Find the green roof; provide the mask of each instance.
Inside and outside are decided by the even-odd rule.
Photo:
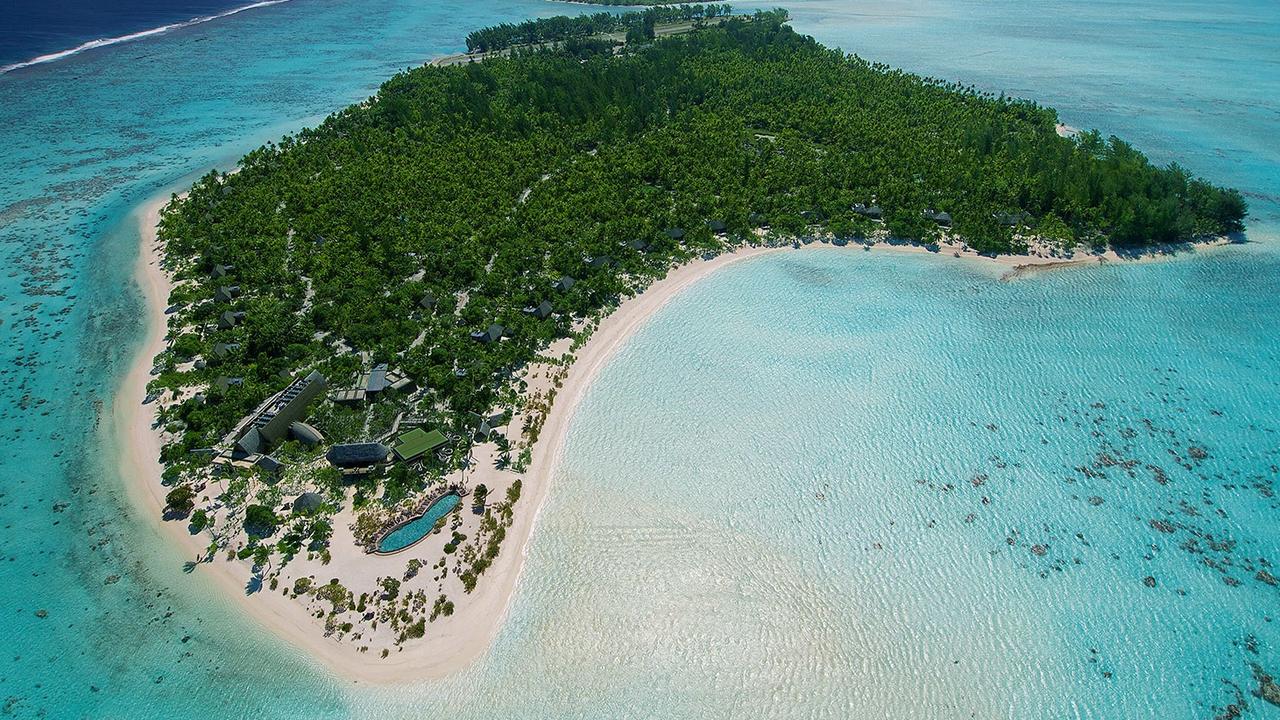
[[[443,433],[438,430],[425,431],[420,428],[415,428],[398,436],[392,449],[400,460],[409,461],[417,458],[427,452],[433,451],[445,444],[447,440]]]

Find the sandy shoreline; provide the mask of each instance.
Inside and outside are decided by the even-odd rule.
[[[578,351],[544,423],[522,483],[525,490],[501,552],[472,593],[459,604],[457,621],[443,632],[439,629],[383,660],[323,636],[322,626],[300,603],[274,593],[244,594],[251,573],[246,563],[221,561],[200,564],[195,572],[207,574],[251,618],[321,664],[339,680],[357,683],[396,684],[440,678],[461,670],[486,653],[503,624],[522,572],[529,542],[561,455],[563,443],[577,408],[599,371],[640,327],[682,290],[733,262],[791,248],[744,247],[708,260],[696,260],[673,270],[602,320],[589,341]],[[117,440],[122,476],[134,505],[171,536],[185,561],[206,551],[208,540],[205,535],[190,535],[184,523],[160,521],[166,489],[161,485],[160,434],[153,429],[155,406],[143,404],[154,358],[164,350],[167,330],[165,312],[171,281],[161,267],[156,225],[167,197],[156,198],[137,211],[141,243],[135,276],[146,301],[147,336],[113,402],[112,437]],[[1005,279],[1033,270],[1118,260],[1119,256],[1082,256],[1074,261],[1056,257],[1022,256],[985,257],[950,246],[935,254],[924,247],[878,244],[870,252],[923,253],[959,257],[1006,270]],[[861,245],[849,245],[848,251],[864,252]]]

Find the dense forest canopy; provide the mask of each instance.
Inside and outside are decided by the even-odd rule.
[[[1239,231],[1246,208],[1238,193],[1212,186],[1177,167],[1158,168],[1123,141],[1088,132],[1075,140],[1058,136],[1054,110],[920,77],[830,50],[786,27],[782,12],[716,20],[697,32],[614,48],[603,42],[580,42],[460,66],[415,68],[388,81],[375,97],[244,157],[237,174],[211,173],[166,210],[160,231],[179,285],[172,351],[161,386],[211,385],[216,377],[244,377],[243,385],[210,388],[206,402],[187,401],[178,410],[186,435],[164,452],[171,462],[214,442],[246,412],[305,368],[319,368],[338,387],[358,369],[359,361],[335,342],[397,365],[429,391],[421,413],[436,413],[437,425],[457,427],[466,411],[485,412],[511,383],[509,374],[571,328],[690,258],[756,239],[764,227],[777,239],[829,233],[856,240],[886,230],[898,238],[928,242],[944,231],[925,211],[950,213],[953,233],[984,252],[1018,252],[1029,226],[1062,242],[1138,246]],[[216,264],[233,265],[240,294],[228,303],[211,300],[224,281],[210,275]],[[498,322],[509,339],[480,345],[469,335]],[[178,373],[172,363],[199,355],[209,366]],[[883,208],[883,225],[853,210],[862,203]],[[217,318],[229,309],[246,314],[232,327],[218,328]],[[523,310],[545,301],[556,311],[546,318]],[[568,290],[552,287],[565,274],[578,281]]]
[[[564,41],[617,32],[624,33],[631,38],[654,39],[657,24],[688,21],[697,22],[728,16],[732,13],[731,6],[722,4],[675,4],[658,2],[620,3],[605,2],[601,4],[656,5],[644,11],[620,14],[604,12],[574,17],[560,16],[541,19],[532,19],[519,23],[505,23],[474,31],[466,37],[468,53],[490,52],[518,45],[532,45]]]

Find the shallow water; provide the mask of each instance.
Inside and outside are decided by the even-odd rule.
[[[137,238],[127,213],[141,201],[368,93],[394,70],[458,48],[468,30],[505,19],[578,11],[578,6],[492,0],[459,4],[302,0],[0,76],[0,253],[10,271],[0,275],[0,435],[9,445],[0,465],[0,523],[9,542],[0,569],[0,609],[10,620],[0,664],[0,692],[16,717],[410,717],[426,710],[463,717],[853,716],[978,717],[1204,717],[1247,685],[1250,658],[1276,666],[1275,589],[1254,579],[1262,558],[1277,559],[1275,504],[1264,495],[1277,454],[1276,326],[1269,309],[1280,281],[1274,229],[1280,222],[1280,150],[1269,140],[1280,126],[1280,66],[1268,40],[1280,34],[1273,3],[1239,0],[1204,10],[1196,3],[791,2],[796,28],[868,57],[1057,105],[1067,123],[1121,134],[1161,161],[1175,159],[1218,182],[1239,185],[1253,204],[1252,245],[1146,266],[1063,272],[1002,284],[988,272],[935,259],[818,251],[766,258],[727,269],[671,304],[606,371],[577,419],[510,618],[489,658],[449,682],[392,691],[344,687],[244,620],[196,573],[185,576],[150,518],[133,514],[95,426],[141,332],[129,277]]]

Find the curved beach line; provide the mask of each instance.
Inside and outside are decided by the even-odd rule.
[[[280,4],[290,0],[262,0],[254,3],[211,15],[197,17],[121,36],[91,40],[69,49],[39,56],[26,61],[0,66],[0,75],[24,68],[56,61],[89,50],[133,41],[208,22],[262,7]]]

